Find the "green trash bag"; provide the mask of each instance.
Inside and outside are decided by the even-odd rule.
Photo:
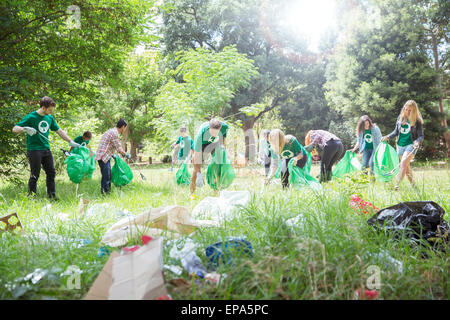
[[[320,183],[314,178],[309,174],[310,166],[308,169],[308,162],[311,157],[309,153],[307,163],[303,169],[293,165],[294,159],[291,159],[288,164],[289,176],[289,183],[293,186],[300,188],[307,186],[315,190],[320,190],[322,187]]]
[[[86,174],[86,177],[90,179],[91,179],[94,171],[95,171],[96,167],[96,162],[94,158],[95,158],[95,153],[93,153],[93,154],[88,160],[88,170]]]
[[[67,164],[67,172],[70,180],[75,183],[79,184],[87,172],[88,170],[88,166],[86,161],[82,155],[77,154],[73,153],[73,154],[65,159],[65,164]]]
[[[71,153],[80,155],[85,159],[86,163],[87,169],[85,177],[90,179],[92,176],[96,168],[96,161],[94,160],[95,156],[95,154],[93,151],[93,155],[89,158],[90,151],[89,149],[83,146],[75,148],[74,148]]]
[[[223,147],[218,147],[214,153],[211,158],[210,164],[208,166],[206,175],[207,181],[211,188],[217,190],[224,189],[230,186],[236,175],[234,169],[231,164],[231,161],[227,158],[225,150]]]
[[[114,156],[115,163],[111,170],[111,179],[112,183],[116,186],[123,186],[131,182],[133,178],[133,174],[130,168],[127,163],[118,156]]]
[[[344,156],[337,164],[332,172],[332,177],[335,178],[342,178],[347,174],[354,172],[359,171],[363,168],[360,162],[355,153],[354,153],[349,150],[347,150]]]
[[[395,149],[385,141],[378,145],[374,155],[374,172],[375,176],[378,181],[388,182],[392,180],[394,176],[398,174],[399,168],[399,157]]]
[[[307,162],[304,168],[305,172],[309,174],[310,172],[312,161],[312,157],[311,153],[310,153],[305,150],[307,155]],[[280,178],[281,174],[281,167],[282,167],[281,163],[282,159],[277,155],[274,155],[277,157],[278,161],[278,168],[274,176],[276,179]]]
[[[179,185],[190,185],[191,175],[188,170],[187,164],[183,162],[180,167],[177,171],[175,176],[175,180],[178,186]]]
[[[278,167],[277,171],[276,171],[274,176],[276,179],[280,178],[281,174],[281,159],[279,155],[274,155],[273,153],[271,154],[278,158]]]

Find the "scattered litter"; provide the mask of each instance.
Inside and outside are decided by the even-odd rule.
[[[195,252],[195,251],[198,246],[191,238],[186,238],[184,242],[184,244],[182,241],[178,241],[178,246],[176,241],[172,241],[175,243],[169,252],[169,257],[177,260],[181,260],[184,256],[191,252]],[[169,245],[171,242],[168,241]],[[179,246],[182,245],[181,247]]]
[[[190,277],[194,278],[198,277],[203,279],[207,272],[206,269],[201,261],[201,260],[194,251],[191,251],[181,258],[181,263],[183,267],[188,273]]]
[[[305,220],[303,216],[304,215],[299,214],[298,216],[291,218],[285,221],[285,224],[290,227],[297,227],[303,225],[303,224]]]
[[[197,174],[196,183],[196,187],[201,188],[204,186],[204,180],[202,174],[200,172]]]
[[[406,237],[416,241],[424,239],[435,248],[437,247],[444,252],[445,248],[444,243],[448,242],[449,225],[443,218],[445,213],[444,209],[433,201],[418,201],[416,202],[404,202],[381,210],[366,222],[378,230],[382,230],[388,232],[392,232],[396,238],[404,232]]]
[[[386,269],[392,269],[396,271],[398,273],[402,273],[403,271],[403,263],[400,261],[391,257],[386,251],[382,250],[380,252],[373,254],[368,254],[369,259],[370,257],[374,259],[374,262],[379,263],[384,263],[385,270]]]
[[[64,213],[58,213],[57,216],[57,218],[63,221],[68,219],[69,215],[70,214]]]
[[[11,214],[0,218],[0,232],[4,231],[8,231],[10,232],[16,229],[18,229],[23,230],[23,226],[17,213],[13,213]]]
[[[369,214],[373,214],[373,213],[378,211],[379,209],[369,202],[363,200],[357,195],[355,194],[351,196],[350,205],[357,213]]]
[[[85,215],[84,214],[86,209],[89,203],[89,200],[82,198],[81,197],[79,203],[78,208],[78,212],[79,216]]]
[[[205,282],[208,283],[217,285],[223,280],[227,277],[227,274],[219,274],[215,272],[211,272],[213,273],[207,273],[204,278]]]
[[[136,251],[141,248],[140,247],[139,245],[135,245],[131,247],[126,247],[122,248],[121,254],[123,255],[124,254],[131,253]]]
[[[97,258],[102,258],[100,257],[106,256],[110,254],[112,250],[112,247],[108,246],[102,246],[102,247],[98,249],[97,254]]]
[[[111,217],[115,219],[115,220],[120,219],[126,217],[134,217],[134,215],[130,213],[127,209],[122,210],[117,208],[110,204],[106,203],[97,203],[92,206],[92,207],[88,209],[85,213],[86,216],[100,216]]]
[[[239,210],[239,206],[246,206],[250,200],[250,191],[221,191],[218,197],[207,197],[200,202],[192,211],[192,216],[197,219],[210,219],[219,222],[219,223],[225,220],[233,218]]]
[[[184,234],[190,234],[200,227],[207,227],[217,225],[212,221],[205,221],[193,220],[189,212],[185,207],[177,206],[170,206],[153,209],[136,216],[126,217],[114,224],[105,234],[102,239],[102,243],[115,247],[126,244],[131,237],[133,239],[142,234],[149,236],[159,236],[163,234],[169,237],[177,238]]]
[[[173,265],[165,265],[162,267],[166,270],[168,270],[170,271],[178,276],[180,276],[182,274],[183,270],[181,267]]]
[[[162,238],[159,237],[149,242],[137,250],[128,254],[120,255],[115,251],[112,254],[87,294],[84,299],[89,300],[135,300],[162,299],[171,298],[168,294],[165,284],[162,269]]]
[[[88,239],[78,239],[67,237],[65,237],[55,234],[36,232],[30,234],[26,234],[23,236],[31,240],[36,240],[42,243],[50,246],[54,246],[58,245],[59,246],[68,245],[72,248],[80,248],[91,243],[92,241]]]
[[[211,263],[214,267],[218,267],[222,263],[227,264],[232,263],[232,257],[231,250],[251,256],[253,256],[252,247],[251,243],[245,239],[239,238],[229,238],[224,242],[218,242],[206,247],[205,251],[206,255]]]
[[[173,300],[171,296],[169,295],[163,295],[159,297],[154,300]]]
[[[362,296],[360,291],[358,288],[354,293],[354,300],[362,300],[369,299],[367,300],[377,299],[379,296],[379,292],[378,292],[375,290],[369,290],[365,289],[364,292],[364,296]]]

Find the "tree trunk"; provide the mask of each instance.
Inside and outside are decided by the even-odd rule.
[[[255,117],[251,116],[246,119],[243,123],[242,129],[243,129],[245,137],[245,158],[246,162],[255,162],[256,148],[255,137],[253,129],[255,121]]]
[[[447,151],[447,157],[450,157],[450,134],[447,129],[447,124],[446,115],[443,108],[442,97],[442,76],[439,65],[438,44],[437,38],[433,30],[431,30],[431,34],[433,50],[434,61],[435,69],[438,75],[438,82],[437,84],[439,92],[439,102],[438,100],[439,111],[443,117],[441,123],[444,128],[446,128],[446,132],[444,132],[444,139],[446,143]]]
[[[131,159],[135,162],[136,162],[137,156],[137,148],[138,144],[135,143],[133,139],[130,139],[130,149]]]

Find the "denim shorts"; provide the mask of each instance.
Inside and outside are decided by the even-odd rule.
[[[406,151],[410,153],[413,151],[414,147],[414,145],[412,144],[408,144],[410,145],[402,146],[397,145],[397,154],[400,156],[402,156],[405,152]]]

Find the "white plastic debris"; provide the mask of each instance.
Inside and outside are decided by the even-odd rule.
[[[192,214],[194,218],[199,219],[209,219],[217,221],[221,221],[230,219],[234,217],[239,211],[239,206],[246,206],[250,200],[250,191],[224,191],[226,190],[220,192],[219,197],[207,197],[204,199],[193,209]]]

